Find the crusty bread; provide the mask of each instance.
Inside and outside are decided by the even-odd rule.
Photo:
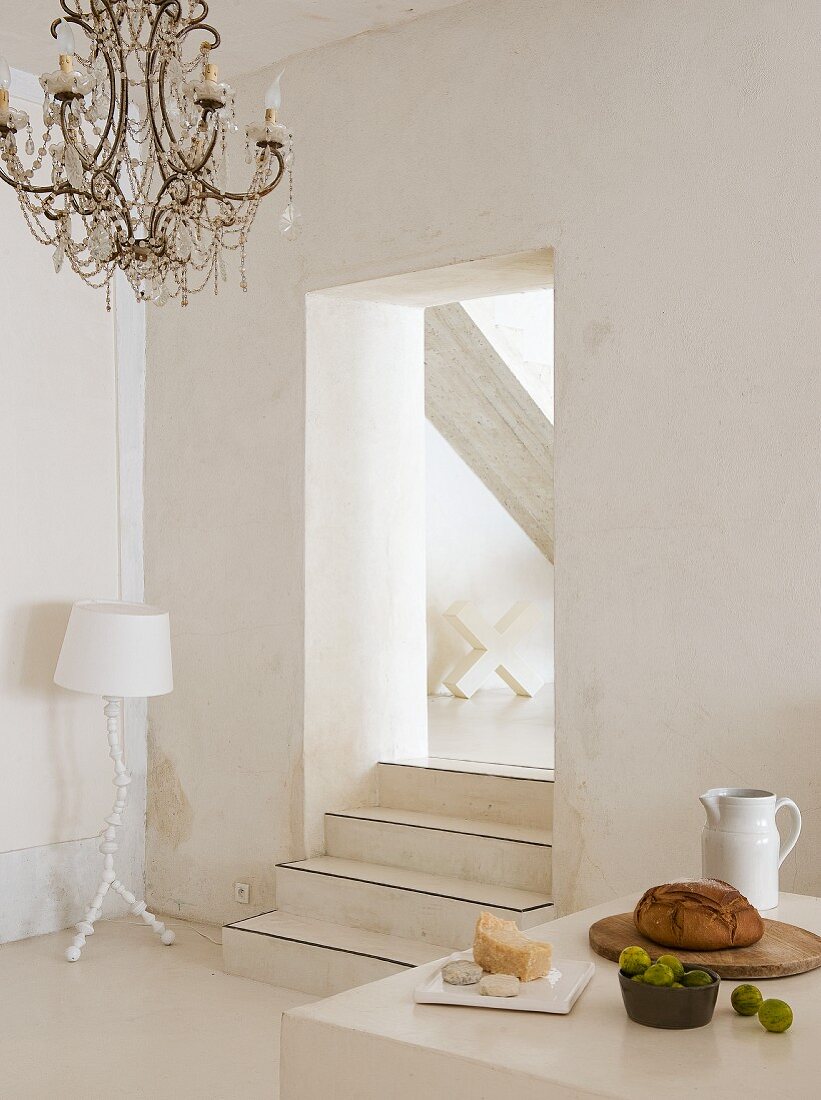
[[[639,932],[652,941],[661,945],[692,950],[714,950],[749,946],[760,940],[764,933],[764,926],[758,911],[732,885],[716,880],[680,881],[654,887],[645,892],[634,910],[634,922]]]

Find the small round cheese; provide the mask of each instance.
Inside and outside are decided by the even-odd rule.
[[[470,960],[458,960],[446,964],[442,970],[443,981],[448,984],[462,986],[474,985],[479,982],[483,974],[483,968]]]
[[[507,974],[487,974],[479,981],[479,993],[484,996],[495,997],[514,997],[518,995],[520,990],[520,981],[516,976]]]

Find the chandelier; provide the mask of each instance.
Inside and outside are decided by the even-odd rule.
[[[264,122],[246,127],[246,161],[253,176],[245,193],[228,191],[229,137],[236,132],[233,88],[221,81],[211,53],[220,45],[220,34],[206,22],[209,6],[202,0],[60,0],[65,16],[51,24],[59,55],[59,69],[42,76],[44,133],[36,147],[29,116],[9,106],[10,68],[0,57],[0,178],[15,189],[26,224],[38,242],[53,247],[54,268],[59,273],[65,261],[89,286],[106,288],[107,306],[111,309],[111,281],[120,268],[139,299],[164,305],[174,297],[187,306],[189,295],[227,278],[225,252],[239,251],[240,286],[247,291],[245,255],[248,236],[261,201],[289,174],[289,201],[279,225],[286,236],[295,237],[300,221],[293,204],[292,135],[277,119],[280,100],[279,76],[266,94]],[[80,32],[86,41],[83,51],[75,48]]]

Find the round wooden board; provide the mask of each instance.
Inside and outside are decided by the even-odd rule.
[[[813,933],[792,925],[768,919],[764,919],[765,933],[761,940],[751,947],[699,952],[666,947],[653,943],[640,934],[634,926],[632,912],[606,917],[592,925],[589,931],[589,941],[593,950],[602,957],[617,963],[621,952],[627,946],[642,946],[654,959],[666,952],[675,954],[683,963],[707,965],[724,978],[739,979],[784,977],[804,973],[821,967],[821,938]]]

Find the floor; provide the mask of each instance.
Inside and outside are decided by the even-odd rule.
[[[546,684],[533,699],[519,697],[508,691],[480,690],[469,701],[449,696],[430,696],[428,702],[429,744],[428,755],[432,757],[552,769],[555,765],[554,740],[554,684]]]
[[[113,1095],[158,1100],[274,1100],[278,1096],[279,1030],[282,1011],[318,999],[222,973],[221,947],[198,934],[193,925],[165,920],[178,933],[175,945],[164,948],[142,922],[100,922],[79,963],[69,965],[63,957],[67,932],[0,945],[0,1096],[20,1100],[42,1100],[46,1097],[74,1100],[109,1100]],[[218,941],[221,930],[199,925],[200,930]]]

